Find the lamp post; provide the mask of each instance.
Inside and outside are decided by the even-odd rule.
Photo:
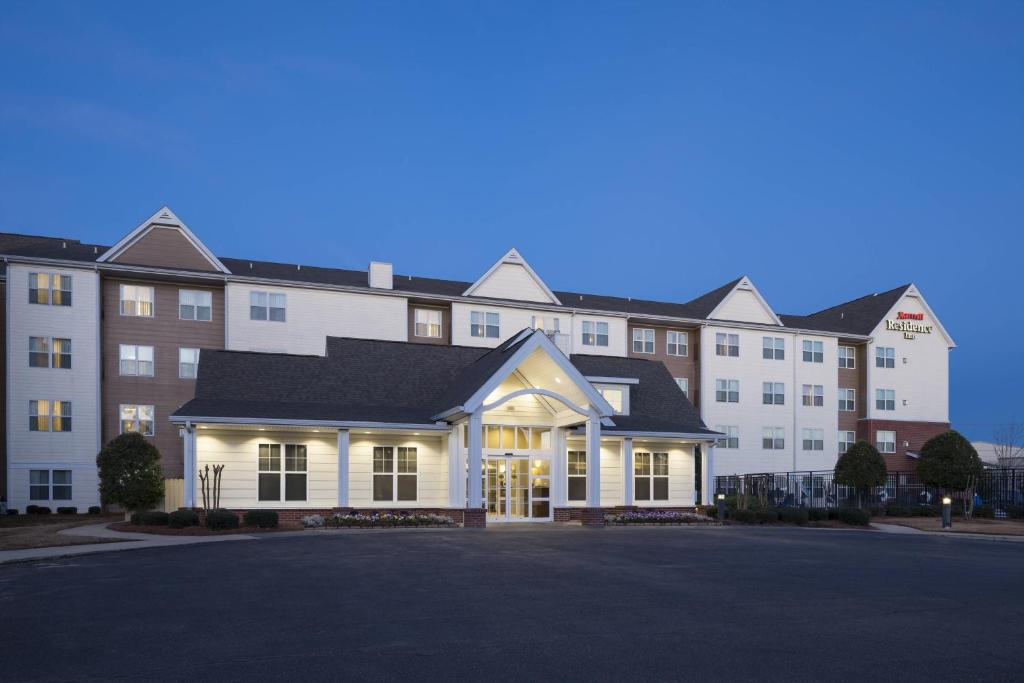
[[[717,514],[719,522],[724,522],[725,516],[725,494],[720,493],[716,495],[717,503]]]
[[[942,530],[951,529],[951,498],[947,496],[942,498]]]

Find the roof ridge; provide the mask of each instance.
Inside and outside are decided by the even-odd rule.
[[[880,296],[884,296],[899,291],[904,291],[911,287],[913,283],[909,283],[895,287],[889,290],[867,294],[820,310],[815,312],[796,317],[804,317],[808,318],[831,311],[838,308],[849,305],[862,300],[875,298]]]

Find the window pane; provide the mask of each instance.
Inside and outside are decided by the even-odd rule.
[[[393,494],[393,479],[392,475],[378,475],[373,476],[373,501],[391,501],[394,499]]]
[[[398,475],[397,490],[398,495],[397,500],[402,501],[416,501],[416,475]]]
[[[654,477],[653,482],[653,500],[668,500],[668,477]]]
[[[286,457],[285,460],[285,468],[287,472],[305,472],[307,469],[307,450],[305,445],[286,445],[285,450]]]
[[[417,472],[417,448],[399,447],[398,452],[397,473],[408,473],[412,474]]]
[[[374,454],[373,471],[376,473],[389,473],[393,472],[393,451],[392,447],[374,447]]]
[[[280,501],[280,474],[274,473],[260,473],[258,476],[258,500],[263,501]]]
[[[289,473],[285,475],[285,501],[302,501],[306,500],[306,492],[307,474]]]
[[[654,453],[653,457],[652,474],[656,476],[667,476],[669,472],[668,469],[668,453]]]
[[[568,480],[568,500],[573,501],[586,501],[586,481],[585,477],[577,476],[571,476]]]
[[[635,499],[639,501],[646,501],[650,500],[650,477],[635,478]]]

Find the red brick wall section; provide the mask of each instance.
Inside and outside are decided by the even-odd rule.
[[[605,523],[604,516],[606,511],[602,508],[581,508],[581,521],[584,527],[603,527]]]
[[[896,431],[896,454],[882,454],[890,472],[909,471],[915,471],[917,460],[906,455],[906,451],[919,451],[926,441],[936,435],[946,431],[950,428],[950,424],[943,422],[926,422],[868,419],[858,421],[857,439],[876,443],[876,434],[878,430],[885,430]],[[903,442],[909,443],[906,447]]]
[[[463,511],[463,524],[464,528],[486,528],[486,511],[482,508],[468,508]]]

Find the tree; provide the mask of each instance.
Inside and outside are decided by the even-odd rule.
[[[160,465],[160,454],[157,448],[137,432],[128,432],[112,439],[97,456],[97,462],[101,497],[104,503],[116,503],[130,511],[148,510],[163,498],[164,492],[163,477]]]
[[[974,492],[983,468],[981,459],[969,441],[955,430],[950,430],[933,437],[926,442],[920,451],[920,459],[917,466],[918,477],[927,486],[937,487],[945,491],[959,493],[962,497],[965,517],[970,517],[973,511]]]
[[[852,445],[838,460],[834,470],[835,483],[852,487],[858,492],[858,504],[863,508],[862,494],[868,492],[871,488],[885,485],[887,476],[887,469],[885,461],[875,446],[866,441],[861,440]]]
[[[993,449],[997,458],[997,462],[1000,467],[1017,467],[1024,462],[1024,422],[1012,420],[1010,422],[996,429],[993,436]]]

